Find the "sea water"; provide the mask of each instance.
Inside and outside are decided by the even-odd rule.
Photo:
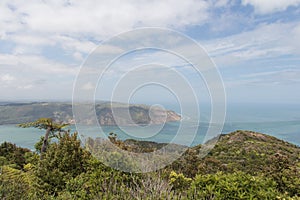
[[[227,106],[227,111],[225,123],[221,132],[225,134],[238,130],[249,130],[264,133],[292,143],[300,146],[300,106],[296,105],[254,105],[250,106],[240,105]],[[185,126],[185,129],[178,134],[179,128],[182,122],[170,122],[160,127],[156,127],[159,125],[154,125],[148,126],[147,130],[148,132],[155,131],[155,134],[150,137],[143,137],[143,129],[139,128],[139,132],[135,131],[136,127],[127,127],[125,131],[116,126],[88,126],[79,128],[79,134],[82,139],[89,137],[107,137],[111,132],[117,134],[120,139],[127,139],[131,138],[139,140],[144,140],[167,143],[174,142],[173,138],[177,137],[176,142],[174,143],[189,144],[192,146],[203,143],[209,127],[214,125],[209,123],[210,115],[207,110],[202,109],[200,120],[201,121],[196,128],[192,127],[196,123],[191,123],[191,127]],[[0,143],[6,141],[11,142],[23,147],[34,149],[34,144],[38,141],[40,137],[44,135],[44,131],[32,128],[20,128],[15,125],[0,125]],[[77,131],[76,126],[72,125],[68,128],[73,132]],[[187,125],[192,118],[190,118],[185,122]],[[135,132],[134,136],[130,135],[131,132]],[[176,108],[172,108],[176,111],[179,112]]]

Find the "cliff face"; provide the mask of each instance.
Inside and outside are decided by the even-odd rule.
[[[104,125],[109,126],[118,125],[129,126],[138,125],[161,124],[167,122],[174,121],[178,121],[182,118],[178,114],[173,111],[165,110],[161,108],[153,108],[149,106],[143,105],[131,105],[116,103],[98,103],[95,108],[96,112],[100,125]],[[68,103],[56,103],[53,102],[49,103],[28,103],[18,104],[0,105],[0,124],[13,124],[34,121],[42,117],[51,118],[55,120],[67,123],[74,124],[75,122],[73,115],[72,108],[72,104]],[[79,121],[80,123],[87,124],[94,124],[95,122],[92,117],[87,117]]]

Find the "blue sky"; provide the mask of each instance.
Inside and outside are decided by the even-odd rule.
[[[89,54],[102,42],[119,33],[142,27],[155,27],[170,28],[183,33],[195,40],[205,49],[220,71],[224,82],[228,102],[267,103],[300,103],[300,38],[300,0],[275,0],[271,1],[253,0],[215,0],[207,1],[197,0],[173,1],[169,0],[137,1],[94,1],[65,1],[53,0],[45,1],[29,0],[25,2],[14,0],[3,0],[0,4],[0,100],[71,100],[74,82],[82,64]],[[186,74],[187,78],[193,79],[191,75]],[[142,94],[139,100],[143,101]]]

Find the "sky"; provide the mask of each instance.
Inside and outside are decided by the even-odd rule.
[[[179,32],[189,37],[201,45],[215,64],[222,78],[226,92],[227,102],[236,103],[272,103],[295,104],[300,102],[300,0],[196,0],[155,0],[149,1],[143,0],[137,1],[129,0],[125,1],[117,0],[106,1],[96,0],[81,1],[77,0],[29,0],[25,1],[11,0],[1,0],[0,5],[0,101],[33,100],[72,100],[73,88],[77,76],[88,57],[97,47],[118,34],[144,27],[158,27],[171,29]],[[175,66],[180,61],[156,52],[145,52],[157,63],[171,59],[175,63],[168,63]],[[130,60],[145,56],[144,52],[128,56],[128,60],[123,60],[122,65],[126,66],[130,64]],[[149,100],[149,97],[137,94],[136,99],[141,102]],[[153,95],[160,89],[148,87],[147,93]],[[194,73],[186,73],[185,77],[193,82]],[[82,88],[89,90],[95,86],[87,82]],[[106,74],[106,78],[111,78],[116,75],[112,72]],[[106,50],[119,51],[115,47],[108,46]],[[184,68],[179,68],[185,73]]]

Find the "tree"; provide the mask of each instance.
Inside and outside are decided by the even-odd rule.
[[[34,171],[35,176],[38,177],[40,186],[51,195],[56,195],[65,188],[65,184],[71,179],[81,174],[86,172],[89,166],[89,161],[91,157],[90,153],[81,147],[81,143],[77,136],[76,132],[73,134],[67,133],[62,136],[57,143],[50,144],[48,149],[44,155],[44,159],[40,160],[37,167]]]
[[[66,131],[62,129],[69,125],[70,124],[60,123],[54,122],[53,119],[49,118],[41,118],[33,122],[31,122],[20,124],[18,126],[23,128],[27,128],[31,127],[41,129],[46,130],[45,137],[44,135],[43,143],[41,149],[40,159],[43,159],[43,153],[45,153],[47,149],[49,136],[50,137],[55,137],[60,138],[61,136],[61,132],[66,132]]]

